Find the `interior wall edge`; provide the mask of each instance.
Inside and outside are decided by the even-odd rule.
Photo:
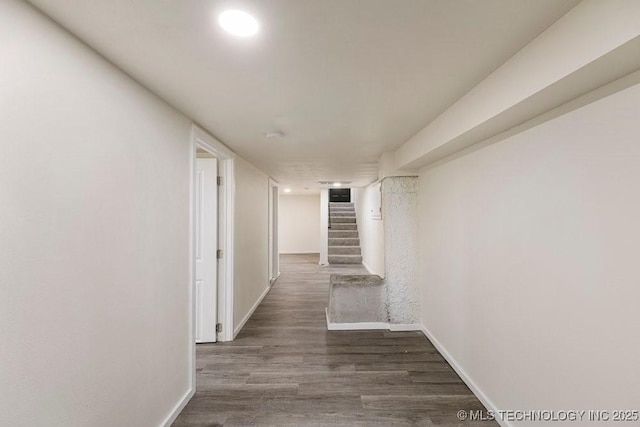
[[[473,379],[450,353],[422,322],[420,325],[420,330],[446,360],[459,376],[488,411],[492,411],[494,414],[498,414],[500,410],[489,396],[477,385]],[[494,420],[502,427],[512,427],[512,424],[498,417]]]

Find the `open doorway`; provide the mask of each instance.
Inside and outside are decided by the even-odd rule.
[[[293,255],[311,255],[319,260],[322,245],[321,214],[321,194],[317,191],[296,191],[280,194],[278,210],[278,217],[279,223],[278,227],[279,253],[284,256]]]
[[[337,189],[332,187],[329,191],[329,203],[347,203],[351,202],[351,188],[343,188]]]
[[[191,171],[192,176],[190,210],[191,232],[191,279],[190,283],[191,321],[191,334],[193,346],[193,370],[195,379],[195,342],[233,341],[233,245],[234,153],[202,129],[194,125],[192,129],[192,148]]]
[[[201,147],[197,147],[195,165],[195,228],[194,232],[195,250],[195,339],[196,343],[209,343],[217,341],[218,307],[218,283],[217,270],[219,247],[217,235],[218,229],[218,161],[214,154]]]

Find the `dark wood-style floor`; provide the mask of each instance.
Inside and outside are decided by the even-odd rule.
[[[375,425],[497,425],[493,423],[460,422],[456,414],[458,410],[484,409],[481,404],[427,339],[418,332],[359,331],[327,331],[325,317],[328,295],[329,274],[336,271],[352,272],[363,267],[319,267],[317,256],[301,255],[281,256],[281,276],[233,343],[197,345],[197,392],[175,422],[174,426],[263,425],[277,426],[322,425],[368,426]]]

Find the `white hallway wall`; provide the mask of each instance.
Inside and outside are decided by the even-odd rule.
[[[381,198],[380,184],[376,183],[367,187],[353,189],[352,194],[352,199],[356,208],[357,220],[359,234],[363,259],[363,263],[371,273],[384,277],[385,273],[384,266],[384,236],[383,219],[374,219],[374,214],[379,211]]]
[[[124,425],[154,426],[162,423],[189,390],[191,350],[189,306],[189,204],[190,120],[145,89],[57,25],[22,1],[5,0],[0,3],[0,125],[0,277],[0,425],[31,425],[99,426]],[[268,177],[236,155],[235,276],[235,325],[249,314],[268,285],[267,226]]]
[[[190,372],[189,301],[189,155],[190,121],[160,100],[24,2],[4,0],[0,6],[0,224],[0,425],[57,426],[159,426],[189,389]]]
[[[269,289],[268,252],[268,205],[269,177],[244,159],[236,156],[235,168],[236,178],[236,188],[234,256],[234,331],[238,330],[249,317],[256,305]]]
[[[279,202],[279,219],[278,217],[279,245],[280,253],[285,254],[308,253],[320,253],[320,194],[312,195],[280,195]]]
[[[640,297],[638,257],[640,250],[640,144],[640,86],[635,86],[480,150],[420,172],[419,198],[421,287],[423,296],[422,322],[484,394],[500,409],[636,409],[640,398],[640,371],[636,366],[640,351],[640,311],[636,308]]]

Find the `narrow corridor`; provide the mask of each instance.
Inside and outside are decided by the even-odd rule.
[[[197,392],[175,422],[174,426],[250,425],[364,425],[496,425],[489,422],[459,422],[457,411],[484,409],[481,404],[421,332],[359,331],[327,331],[325,317],[331,273],[364,273],[362,266],[319,267],[317,256],[303,255],[281,256],[281,276],[233,343],[203,344],[197,346]]]

